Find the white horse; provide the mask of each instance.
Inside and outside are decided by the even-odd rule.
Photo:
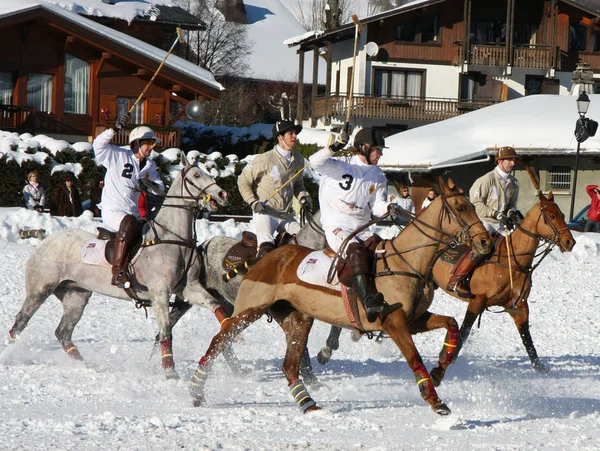
[[[186,164],[173,182],[157,215],[147,226],[139,253],[132,257],[131,271],[134,276],[134,282],[129,293],[111,284],[111,267],[107,265],[92,265],[82,262],[81,250],[95,235],[82,230],[67,230],[56,233],[44,240],[28,260],[26,266],[26,299],[9,333],[9,342],[14,341],[27,325],[30,319],[49,296],[53,293],[63,304],[63,315],[55,333],[65,352],[76,359],[82,360],[80,353],[72,342],[72,334],[93,292],[130,301],[133,296],[138,304],[151,305],[154,309],[157,321],[161,346],[162,366],[168,379],[179,377],[175,369],[172,354],[172,324],[169,318],[169,301],[172,294],[195,305],[212,307],[211,298],[198,280],[202,269],[202,261],[197,250],[194,225],[197,211],[202,208],[212,211],[227,204],[228,194],[217,185],[214,179],[197,167]]]
[[[223,278],[222,262],[230,248],[240,241],[236,239],[224,236],[216,236],[202,243],[200,247],[203,265],[200,280],[204,287],[213,297],[207,298],[204,306],[216,313],[221,306],[228,311],[227,318],[233,310],[233,306],[241,284],[243,276],[239,275],[227,280]],[[302,227],[295,237],[290,237],[285,244],[298,244],[308,248],[317,250],[325,248],[326,244],[325,236],[321,226],[320,211],[317,211],[312,217],[305,219]],[[313,372],[308,350],[304,351],[301,364],[301,373],[306,383],[316,389],[321,385]],[[170,314],[170,322],[173,327],[185,313],[191,308],[191,304],[184,302],[175,302]],[[236,372],[240,370],[240,364],[230,347],[224,351],[224,357],[231,368]],[[277,322],[281,319],[276,309],[272,309],[271,313]],[[220,321],[224,320],[216,315]]]

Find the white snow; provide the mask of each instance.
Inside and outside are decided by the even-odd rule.
[[[576,151],[577,145],[574,135],[575,126],[578,118],[576,96],[542,95],[532,95],[493,105],[449,119],[405,131],[386,138],[387,149],[380,160],[380,166],[405,168],[430,169],[486,155],[488,150],[510,145],[518,151],[527,151],[572,153]],[[580,149],[582,154],[600,152],[600,133],[581,144]],[[586,117],[600,121],[600,95],[589,95],[590,105]]]
[[[53,296],[43,305],[14,345],[0,345],[0,431],[3,449],[118,450],[165,450],[169,449],[232,450],[312,449],[325,450],[565,450],[596,450],[600,445],[600,330],[597,326],[600,284],[596,275],[600,272],[600,236],[596,234],[574,234],[578,242],[570,255],[553,251],[534,273],[530,302],[532,334],[540,355],[553,371],[545,375],[532,371],[515,327],[507,314],[484,313],[480,329],[474,328],[458,361],[448,370],[447,378],[437,392],[454,412],[448,417],[438,418],[420,398],[412,373],[391,340],[351,342],[349,332],[342,333],[341,345],[328,366],[312,363],[325,388],[310,393],[324,411],[303,416],[294,404],[280,369],[285,350],[284,337],[277,325],[262,319],[246,330],[234,349],[247,370],[246,378],[235,377],[221,360],[217,362],[207,384],[208,407],[193,409],[187,391],[189,377],[219,326],[212,313],[195,307],[174,328],[174,354],[181,381],[166,381],[160,368],[159,353],[152,350],[157,325],[152,311],[137,310],[131,303],[94,294],[73,336],[86,362],[73,362],[61,349],[53,334],[62,313],[60,303]],[[6,336],[24,299],[24,263],[40,243],[38,239],[20,240],[18,230],[44,228],[50,234],[69,227],[93,231],[98,224],[88,212],[78,218],[55,218],[17,208],[0,208],[0,330]],[[240,236],[242,230],[253,229],[252,224],[216,223],[198,220],[199,242],[216,235]],[[436,363],[444,336],[443,332],[432,332],[414,337],[428,369]],[[438,292],[432,310],[462,319],[467,305]],[[324,343],[329,327],[317,322],[309,339],[309,349],[313,357]],[[377,229],[386,237],[394,235],[392,229]]]

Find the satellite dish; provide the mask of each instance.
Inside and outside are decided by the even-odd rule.
[[[378,54],[379,48],[377,44],[375,42],[371,41],[367,43],[365,49],[368,56],[372,57]]]
[[[187,117],[193,120],[197,120],[201,118],[203,107],[200,101],[195,100],[190,102],[189,102],[187,106],[186,107],[186,113]]]

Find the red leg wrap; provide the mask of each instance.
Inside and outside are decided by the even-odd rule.
[[[174,365],[172,346],[172,340],[160,340],[161,347],[162,367],[166,369],[167,368],[174,368],[175,364]]]
[[[432,383],[429,375],[424,365],[419,365],[413,370],[418,387],[421,395],[424,400],[428,401],[433,398],[438,398],[437,393]]]
[[[8,333],[9,337],[8,340],[8,344],[11,344],[15,342],[16,340],[16,338],[14,334],[12,328]]]
[[[82,361],[83,359],[81,355],[76,347],[73,343],[70,342],[65,344],[63,348],[66,353],[71,357],[76,360],[78,360]]]
[[[220,307],[216,309],[214,313],[217,319],[221,325],[230,318],[226,311],[223,307]]]
[[[456,351],[458,343],[459,337],[459,330],[455,329],[450,329],[447,333],[445,338],[443,347],[439,357],[439,363],[444,369],[453,361]]]

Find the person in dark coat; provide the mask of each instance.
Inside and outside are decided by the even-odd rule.
[[[90,209],[95,217],[101,217],[101,212],[98,206],[101,202],[102,191],[104,186],[104,179],[99,179],[94,187],[90,190]]]
[[[71,175],[67,175],[64,180],[64,184],[57,186],[54,194],[54,198],[56,209],[55,215],[69,217],[78,216],[82,214],[83,210],[79,192],[77,188],[74,185],[74,180]]]

